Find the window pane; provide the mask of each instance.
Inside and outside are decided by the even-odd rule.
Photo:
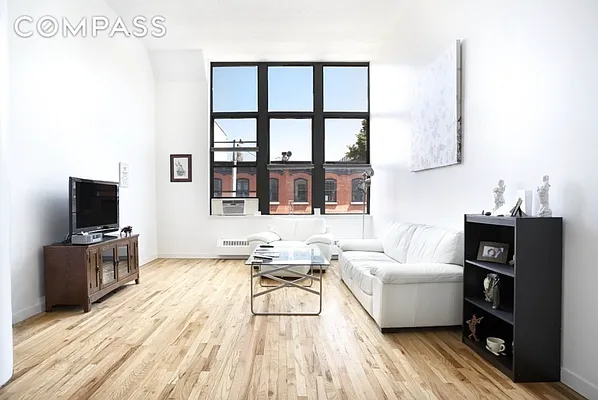
[[[236,181],[236,191],[237,197],[249,197],[249,189],[250,185],[249,180],[248,178],[238,178]]]
[[[222,180],[219,178],[214,178],[214,197],[221,197],[222,195]]]
[[[230,149],[230,151],[214,151],[214,161],[239,161],[237,162],[246,161],[253,162],[257,161],[257,155],[255,151],[239,151],[233,152],[231,149],[241,147],[257,147],[257,131],[255,119],[216,119],[214,122],[214,147],[220,149]]]
[[[278,180],[278,204],[270,204],[270,214],[312,214],[312,192],[312,169],[275,169],[270,171],[270,180],[274,179]]]
[[[296,178],[294,181],[294,200],[296,203],[299,202],[306,202],[308,201],[308,197],[307,186],[308,186],[307,179],[301,178]]]
[[[325,196],[330,196],[333,181],[335,184],[335,200],[327,200],[325,197],[326,205],[325,203],[326,214],[353,213],[363,213],[363,193],[359,188],[359,184],[362,179],[363,168],[326,168],[325,173]]]
[[[348,162],[363,163],[367,162],[367,150],[368,146],[367,139],[367,121],[359,119],[327,119],[325,122],[325,162]]]
[[[335,202],[337,201],[337,183],[336,179],[326,179],[325,182],[325,201],[326,203]]]
[[[288,161],[312,161],[312,150],[311,146],[312,140],[312,123],[311,119],[270,119],[270,161],[281,161],[283,157],[282,152],[291,152],[292,154]]]
[[[269,200],[271,203],[274,202],[279,202],[279,180],[276,178],[270,178],[269,195]]]
[[[368,111],[368,67],[324,67],[324,111],[361,112]]]
[[[215,167],[213,171],[214,187],[214,197],[256,197],[256,167]],[[220,180],[220,196],[216,196],[216,181]]]
[[[364,193],[362,189],[361,188],[362,179],[360,178],[354,178],[352,181],[352,202],[356,202],[361,203],[364,201]]]
[[[212,84],[213,92],[213,112],[253,112],[257,111],[257,66],[236,66],[234,67],[217,67],[213,68],[213,80]]]
[[[268,91],[269,111],[313,111],[313,67],[268,67]]]

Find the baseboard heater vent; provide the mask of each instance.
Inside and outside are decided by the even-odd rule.
[[[236,247],[234,248],[243,247],[249,247],[249,242],[245,240],[233,239],[219,239],[218,242],[218,247]]]

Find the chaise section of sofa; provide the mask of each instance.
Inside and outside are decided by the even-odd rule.
[[[462,312],[463,268],[463,232],[420,224],[392,222],[380,239],[356,239],[339,241],[339,262],[341,278],[364,308],[376,322],[382,331],[398,328],[460,325]]]

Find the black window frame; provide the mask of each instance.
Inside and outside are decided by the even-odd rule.
[[[278,178],[274,178],[270,177],[269,180],[269,202],[272,203],[279,203],[279,187],[280,183]],[[275,190],[273,190],[273,188],[272,183],[275,182]],[[275,193],[275,196],[273,196],[273,193]]]
[[[347,168],[363,171],[371,166],[370,156],[371,142],[370,116],[371,102],[371,68],[369,62],[210,62],[210,148],[210,172],[213,177],[215,167],[256,167],[256,196],[259,202],[259,209],[263,215],[270,215],[270,169],[307,168],[312,170],[311,179],[311,198],[306,199],[311,203],[312,215],[317,208],[325,215],[325,182],[326,168]],[[291,67],[302,66],[313,67],[313,90],[314,98],[312,111],[269,111],[268,92],[268,67]],[[214,68],[225,67],[248,67],[256,67],[258,104],[257,111],[243,112],[213,112],[213,86]],[[328,67],[367,67],[367,111],[324,111],[324,70]],[[292,162],[284,163],[270,162],[269,133],[271,119],[312,119],[312,162]],[[219,119],[248,119],[255,119],[257,128],[257,147],[251,151],[257,151],[257,160],[253,162],[214,162],[214,122]],[[366,138],[366,160],[362,162],[325,162],[325,123],[326,119],[358,119],[365,120],[367,125]],[[214,199],[214,182],[211,178],[209,197]],[[368,190],[366,214],[370,214],[370,194]],[[210,215],[212,210],[210,200]]]
[[[336,203],[337,201],[337,196],[338,184],[336,179],[331,178],[327,178],[326,180],[325,178],[325,192],[324,190],[325,198],[325,202],[328,203]],[[331,199],[326,200],[326,194],[329,192],[333,193],[332,194]],[[327,184],[332,184],[333,186],[330,190]]]

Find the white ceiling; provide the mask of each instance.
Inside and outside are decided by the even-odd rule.
[[[399,17],[409,2],[402,0],[225,0],[106,0],[120,16],[130,19],[138,15],[150,16],[159,15],[166,17],[167,34],[163,39],[149,38],[144,41],[149,49],[203,49],[206,55],[212,54],[221,57],[242,53],[266,57],[270,54],[303,54],[316,57],[352,54],[352,58],[357,59],[377,51],[392,35]]]
[[[201,49],[208,59],[279,60],[353,60],[372,61],[407,56],[426,59],[455,38],[453,30],[447,28],[445,15],[454,14],[464,0],[225,0],[105,0],[122,17],[128,19],[141,15],[148,17],[158,15],[166,17],[167,36],[159,39],[149,37],[143,40],[150,50]],[[436,22],[443,22],[440,27]]]

